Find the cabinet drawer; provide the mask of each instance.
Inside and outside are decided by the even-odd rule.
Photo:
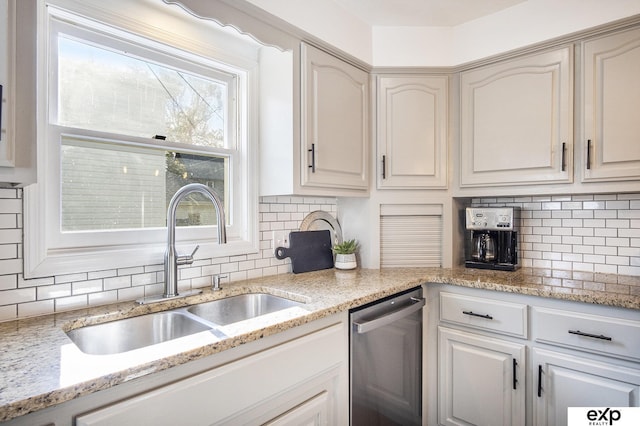
[[[451,323],[519,337],[526,338],[528,329],[527,324],[527,305],[476,297],[442,292],[440,296],[440,319]]]
[[[533,334],[536,341],[556,345],[568,347],[585,351],[635,360],[640,360],[640,321],[558,310],[546,308],[534,307],[532,313]]]

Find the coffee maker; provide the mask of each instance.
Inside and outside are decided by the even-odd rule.
[[[518,268],[517,243],[519,212],[518,208],[508,207],[491,208],[487,207],[467,207],[466,212],[465,253],[465,267],[471,268],[490,269],[508,271],[513,271]]]

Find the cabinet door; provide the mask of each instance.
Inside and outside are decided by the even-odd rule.
[[[330,405],[330,398],[327,392],[323,392],[285,413],[277,418],[265,423],[265,426],[314,426],[327,425],[329,415],[327,407]]]
[[[483,67],[461,74],[461,104],[460,187],[555,183],[572,181],[573,89],[573,76],[572,47],[560,49]]]
[[[637,114],[640,109],[640,85],[638,81],[640,70],[640,29],[632,30],[585,42],[583,46],[584,88],[584,143],[582,163],[584,170],[583,181],[629,180],[640,179],[640,121]]]
[[[567,407],[635,407],[640,406],[640,370],[631,369],[573,356],[534,348],[532,356],[532,361],[534,376],[532,391],[534,401],[533,418],[533,424],[543,426],[563,426],[567,424]]]
[[[525,345],[519,344],[471,333],[439,327],[439,355],[438,359],[439,381],[439,424],[444,425],[475,425],[480,426],[525,425]]]
[[[75,422],[79,426],[95,426],[123,424],[220,425],[261,424],[271,420],[277,424],[291,424],[301,420],[306,424],[324,423],[329,424],[344,424],[348,417],[347,338],[346,323],[339,323],[321,330],[222,366],[77,417]]]
[[[378,76],[377,81],[377,132],[378,164],[380,168],[377,174],[378,188],[447,188],[448,104],[448,76]]]
[[[14,38],[13,34],[14,22],[14,0],[0,0],[0,167],[10,167],[14,166],[13,155],[12,133],[13,127],[8,123],[12,116],[10,113],[9,108],[14,99],[11,95],[10,74],[11,66],[14,62],[12,58],[14,49]]]
[[[39,2],[32,0],[0,0],[0,83],[2,87],[0,105],[0,187],[11,186],[22,186],[35,182],[36,177],[36,48],[37,6]]]
[[[366,190],[368,186],[367,166],[368,146],[368,74],[363,71],[311,46],[302,44],[302,133],[303,145],[301,162],[302,166],[302,185],[311,186]]]

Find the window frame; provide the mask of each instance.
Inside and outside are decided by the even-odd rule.
[[[38,70],[38,156],[37,163],[38,183],[25,189],[25,259],[24,276],[29,278],[158,264],[162,264],[166,243],[166,227],[129,230],[61,233],[60,226],[60,150],[62,136],[86,138],[101,143],[122,143],[123,139],[110,133],[59,126],[53,120],[57,111],[57,94],[55,90],[55,52],[51,51],[57,31],[77,27],[80,32],[88,31],[100,38],[116,40],[116,44],[133,43],[140,48],[152,52],[154,58],[177,58],[168,65],[191,63],[196,67],[215,67],[222,73],[233,73],[237,82],[235,109],[235,122],[228,123],[235,128],[236,150],[195,146],[166,141],[126,136],[126,145],[145,146],[187,153],[215,154],[229,159],[229,198],[227,216],[230,222],[227,227],[228,243],[222,246],[217,243],[215,226],[197,227],[180,227],[176,233],[176,243],[179,252],[191,252],[196,243],[200,245],[198,258],[210,258],[255,253],[259,251],[257,176],[255,172],[257,161],[257,105],[257,61],[245,53],[235,56],[228,52],[221,54],[219,48],[209,49],[205,43],[155,27],[138,32],[142,23],[92,9],[92,17],[68,12],[63,8],[41,2],[39,9],[39,21],[38,60],[41,65]],[[181,19],[179,15],[173,14],[166,19]],[[68,0],[58,0],[63,4]]]

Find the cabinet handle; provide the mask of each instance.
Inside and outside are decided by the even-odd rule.
[[[538,379],[537,396],[540,397],[542,396],[542,378],[543,370],[542,365],[539,365],[538,368]]]
[[[307,167],[311,168],[312,173],[315,173],[315,145],[313,142],[311,145],[311,149],[307,149],[309,150],[307,151],[311,153],[311,165],[310,165]]]
[[[382,178],[383,180],[386,179],[386,155],[383,155],[382,158]]]
[[[588,171],[591,167],[591,142],[590,138],[587,142],[587,162],[586,167]]]
[[[517,376],[517,362],[515,358],[513,360],[513,390],[516,390],[517,388],[517,381],[518,383]]]
[[[493,318],[491,315],[485,314],[484,315],[482,314],[475,313],[471,311],[463,311],[463,314],[477,317],[493,320]]]
[[[561,171],[563,171],[563,173],[566,169],[566,143],[562,143],[562,152]]]
[[[602,340],[611,341],[612,341],[612,338],[601,334],[599,335],[588,333],[582,332],[578,330],[568,330],[568,333],[571,334],[598,339]]]

